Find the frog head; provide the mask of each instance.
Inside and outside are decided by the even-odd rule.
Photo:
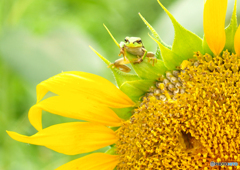
[[[125,40],[124,45],[128,47],[134,47],[132,48],[137,47],[142,47],[143,46],[142,41],[140,37],[126,37]]]

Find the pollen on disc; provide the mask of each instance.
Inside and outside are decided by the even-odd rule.
[[[206,168],[211,169],[210,162],[219,162],[235,162],[240,161],[240,137],[239,133],[240,121],[239,110],[240,106],[239,102],[240,96],[239,90],[240,86],[240,76],[239,72],[240,60],[237,55],[224,51],[221,56],[212,57],[208,54],[203,55],[197,51],[194,56],[174,71],[168,72],[164,75],[160,77],[155,86],[151,87],[142,100],[140,105],[129,120],[123,123],[122,127],[117,131],[119,139],[116,145],[117,152],[120,156],[120,161],[117,167],[118,170],[133,169],[143,170],[148,169],[201,169]]]

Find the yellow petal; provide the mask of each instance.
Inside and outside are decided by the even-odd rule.
[[[60,153],[71,155],[90,152],[107,146],[113,144],[117,141],[117,137],[114,131],[102,125],[86,122],[72,122],[70,123],[65,123],[51,126],[42,130],[31,136],[27,136],[19,134],[15,132],[7,131],[8,135],[15,140],[22,142],[31,144],[44,146],[49,148]]]
[[[55,96],[46,99],[32,106],[28,114],[30,123],[35,127],[38,131],[42,129],[42,110],[55,114],[66,117],[83,120],[87,121],[94,122],[108,126],[112,126],[116,127],[121,125],[122,120],[118,117],[114,111],[107,107],[99,104],[90,100],[84,100],[77,98],[68,98],[64,96]]]
[[[205,37],[208,45],[211,50],[215,55],[219,55],[223,49],[225,45],[226,40],[225,29],[225,19],[227,8],[227,0],[207,0],[204,6],[203,23]]]
[[[81,98],[85,98],[96,101],[105,105],[109,107],[118,108],[130,107],[134,106],[134,102],[125,94],[109,81],[99,76],[90,73],[80,72],[74,71],[76,72],[64,72],[50,78],[40,83],[37,87],[37,101],[39,102],[43,97],[46,93],[46,91],[50,91],[57,94],[71,97],[73,96]]]
[[[234,48],[237,55],[238,56],[240,56],[240,26],[239,26],[235,34],[234,41]]]
[[[112,170],[115,168],[119,161],[119,156],[117,155],[111,155],[103,153],[94,153],[77,159],[67,163],[56,169],[57,170]]]

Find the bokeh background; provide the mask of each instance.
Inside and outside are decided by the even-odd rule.
[[[101,54],[113,63],[118,57],[119,49],[112,40],[103,26],[103,23],[107,26],[118,41],[122,41],[127,36],[136,36],[141,37],[145,46],[148,51],[156,51],[156,44],[148,35],[149,31],[138,15],[138,11],[145,17],[148,22],[152,24],[162,38],[167,44],[171,44],[174,38],[174,31],[170,20],[158,4],[156,0],[68,0],[0,0],[0,170],[52,170],[69,161],[85,155],[83,154],[72,156],[64,155],[40,146],[36,146],[18,142],[11,139],[5,132],[7,130],[15,131],[27,135],[33,135],[36,131],[30,124],[27,117],[28,110],[36,101],[35,89],[37,84],[46,79],[63,71],[83,71],[93,73],[102,76],[115,83],[110,70],[97,56],[89,47],[90,45]],[[203,33],[202,22],[203,4],[203,0],[160,0],[184,27],[202,37]],[[63,122],[80,121],[61,117],[48,113],[44,112],[43,117],[44,127]],[[233,0],[229,0],[228,10],[226,24],[227,26],[233,7]],[[102,148],[99,152],[104,152],[107,148]]]

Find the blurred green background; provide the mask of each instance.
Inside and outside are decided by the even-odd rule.
[[[156,0],[122,0],[120,1],[112,0],[15,0],[0,0],[0,113],[0,170],[52,170],[69,161],[85,155],[83,154],[72,156],[64,155],[40,146],[36,146],[18,142],[11,139],[5,132],[7,130],[15,131],[27,135],[33,135],[36,131],[30,124],[27,117],[28,110],[36,101],[35,88],[37,84],[46,79],[63,71],[83,71],[93,73],[102,76],[115,83],[111,73],[107,67],[88,46],[90,45],[101,54],[113,63],[118,57],[119,50],[112,40],[103,26],[103,23],[107,26],[118,41],[122,41],[127,36],[136,36],[141,37],[146,48],[150,51],[156,51],[156,45],[148,36],[148,30],[138,15],[138,11],[145,17],[148,22],[152,24],[164,41],[168,44],[172,43],[174,36],[174,31],[170,20],[158,4]],[[163,0],[161,1],[184,27],[194,32],[201,37],[203,33],[202,24],[203,0]],[[80,120],[75,120],[61,117],[47,113],[44,113],[43,117],[44,127],[59,123]],[[230,0],[228,10],[226,23],[228,23],[233,6],[233,0]],[[104,148],[99,151],[103,152],[108,148]]]

